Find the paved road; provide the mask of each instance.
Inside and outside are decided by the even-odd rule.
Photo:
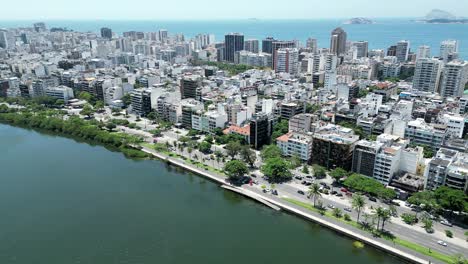
[[[400,225],[390,222],[385,222],[385,229],[391,232],[398,237],[417,243],[428,248],[434,249],[445,254],[452,255],[459,253],[461,253],[468,257],[468,245],[462,246],[451,243],[448,239],[443,240],[448,244],[447,248],[437,244],[438,238],[426,233],[421,228],[421,232],[413,229],[413,228]],[[279,197],[286,197],[313,204],[311,199],[307,199],[305,195],[298,194],[299,186],[303,186],[300,189],[307,193],[307,189],[308,187],[292,183],[294,184],[282,184],[276,185],[276,189],[279,193]],[[349,205],[343,205],[343,202],[337,202],[329,198],[331,196],[322,194],[322,198],[324,206],[331,205],[341,209],[344,213],[350,214],[353,219],[357,219],[357,213],[353,209],[351,213],[344,211],[344,207],[349,207]],[[259,185],[250,187],[246,187],[257,192],[262,192],[260,187],[263,183],[267,185],[266,181],[257,178],[259,181]],[[345,200],[350,198],[342,198]],[[373,208],[377,208],[376,204]],[[361,215],[361,220],[362,219],[362,212]]]

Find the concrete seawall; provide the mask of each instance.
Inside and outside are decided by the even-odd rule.
[[[250,198],[267,206],[277,211],[281,210],[281,208],[280,207],[269,202],[264,199],[260,196],[255,193],[243,189],[225,185],[222,185],[221,187],[228,190],[235,192]]]
[[[315,222],[323,226],[333,230],[349,237],[355,239],[396,256],[402,258],[402,259],[411,263],[426,264],[431,262],[423,259],[371,238],[364,236],[346,228],[344,228],[322,218],[297,209],[283,202],[277,201],[265,196],[254,193],[245,189],[239,188],[235,188],[225,185],[225,180],[219,176],[211,175],[211,173],[184,163],[183,162],[148,149],[144,148],[141,150],[171,164],[181,167],[189,171],[210,179],[221,184],[223,188],[231,190],[251,198],[274,209],[274,205],[277,209],[282,209],[311,221]]]

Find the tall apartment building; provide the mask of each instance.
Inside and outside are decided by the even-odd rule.
[[[298,73],[299,71],[299,53],[298,49],[294,48],[284,48],[277,50],[275,53],[276,55],[274,59],[274,68],[275,72],[280,73],[288,73],[294,75]]]
[[[261,149],[265,145],[269,143],[272,132],[273,121],[272,117],[266,114],[262,113],[257,113],[259,114],[255,114],[250,122],[250,143],[254,149]]]
[[[431,147],[435,150],[440,148],[446,136],[446,125],[440,125],[438,124],[430,125],[425,122],[424,119],[418,118],[418,119],[410,121],[407,125],[405,129],[405,138],[409,139],[413,144],[423,145]]]
[[[410,48],[410,42],[406,40],[402,40],[397,43],[395,52],[396,52],[395,56],[397,57],[397,61],[400,62],[404,62],[408,61],[408,59]]]
[[[327,125],[314,133],[313,137],[312,158],[312,162],[318,164],[327,168],[327,169],[342,168],[346,170],[350,170],[352,166],[352,162],[354,147],[360,137],[353,133],[352,129],[344,128],[340,126],[332,125]]]
[[[112,30],[109,28],[103,27],[105,28],[101,28],[101,37],[104,38],[108,39],[112,39]]]
[[[431,92],[433,93],[438,91],[441,73],[442,72],[443,64],[441,61],[435,58],[419,58],[416,63],[415,74],[413,80],[413,89],[420,91]]]
[[[58,86],[56,87],[50,87],[46,88],[45,93],[47,96],[62,100],[66,103],[68,103],[69,100],[74,98],[74,96],[73,89],[65,86]]]
[[[225,45],[224,60],[230,62],[234,62],[235,60],[235,53],[244,49],[244,35],[243,35],[239,33],[232,33],[225,35]]]
[[[265,53],[273,54],[273,42],[278,41],[271,37],[268,37],[262,40],[262,52]]]
[[[273,41],[271,45],[272,45],[272,49],[273,65],[272,65],[274,70],[275,69],[277,54],[277,53],[279,49],[292,48],[296,48],[296,42],[292,41]]]
[[[357,58],[361,58],[369,56],[368,55],[368,41],[357,41],[352,43],[352,46],[356,48],[357,54]]]
[[[180,84],[181,98],[184,99],[191,98],[195,99],[199,101],[201,100],[201,87],[200,89],[201,83],[201,77],[196,75],[192,75],[194,76],[184,76],[181,80]]]
[[[135,113],[141,116],[145,116],[151,112],[151,90],[149,89],[136,89],[132,91],[131,90],[130,94],[132,110]]]
[[[430,58],[431,56],[430,46],[422,45],[423,46],[419,46],[417,51],[416,58],[419,59]]]
[[[440,58],[446,63],[455,59],[458,58],[458,41],[454,40],[444,40],[446,41],[442,41],[440,47]]]
[[[276,141],[277,146],[281,149],[282,155],[287,157],[298,156],[302,160],[306,162],[310,161],[312,153],[312,138],[310,135],[294,132],[290,132],[277,138]]]
[[[331,37],[330,50],[333,54],[338,55],[344,55],[346,52],[346,50],[347,34],[341,27],[334,29],[331,34]]]
[[[259,40],[255,39],[249,39],[244,42],[244,50],[254,53],[259,53]]]
[[[442,78],[440,92],[441,96],[446,97],[462,97],[464,92],[465,86],[468,82],[468,61],[451,61],[446,64],[442,72]]]
[[[305,113],[305,104],[306,103],[297,101],[298,102],[282,102],[280,105],[280,114],[281,118],[288,120],[289,120],[293,117],[299,114]]]
[[[369,177],[373,177],[374,173],[375,162],[377,154],[379,153],[383,145],[382,143],[374,141],[360,140],[362,141],[357,142],[356,146],[355,146],[353,154],[352,171],[356,173],[364,175]]]
[[[304,133],[313,132],[314,130],[314,125],[312,124],[318,120],[318,116],[313,114],[310,114],[305,113],[296,115],[289,119],[289,131],[292,132],[297,132]]]
[[[311,50],[312,53],[317,53],[318,49],[317,39],[312,38],[308,38],[306,42],[306,47]]]

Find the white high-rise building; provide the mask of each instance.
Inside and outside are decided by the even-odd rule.
[[[244,42],[244,50],[254,53],[259,53],[259,40],[255,39],[249,39]]]
[[[275,61],[276,59],[275,67],[275,71],[279,73],[282,72],[288,73],[293,75],[298,73],[299,67],[299,52],[297,48],[282,48],[284,49],[280,49],[276,52]]]
[[[409,53],[410,47],[410,42],[407,40],[402,40],[398,42],[396,46],[396,53],[397,61],[400,62],[404,62],[408,60]]]
[[[357,58],[367,57],[368,55],[368,41],[357,41],[352,43],[352,47],[355,47],[357,52]]]
[[[430,51],[430,47],[425,45],[422,46],[418,47],[417,56],[416,54],[417,58],[417,59],[428,58],[432,55],[429,54],[431,53]]]
[[[462,97],[464,90],[465,86],[468,81],[468,61],[451,61],[446,64],[444,68],[442,73],[442,77],[440,93],[443,97]]]
[[[415,72],[413,80],[413,89],[421,91],[430,92],[437,92],[439,84],[442,68],[443,63],[439,59],[433,58],[422,58],[417,60]]]
[[[440,56],[443,60],[444,62],[448,62],[458,57],[458,41],[454,40],[446,40],[441,42],[440,51]]]
[[[318,49],[317,39],[312,38],[308,38],[306,43],[306,47],[312,50],[313,53],[316,53]]]

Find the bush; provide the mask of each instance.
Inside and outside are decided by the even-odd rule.
[[[445,230],[445,233],[447,237],[452,238],[453,238],[453,233],[449,230]]]
[[[413,225],[417,223],[418,221],[418,219],[416,215],[415,214],[403,213],[401,216],[402,220],[407,224],[409,225]]]
[[[344,214],[344,220],[347,221],[351,221],[351,218],[349,214]]]

